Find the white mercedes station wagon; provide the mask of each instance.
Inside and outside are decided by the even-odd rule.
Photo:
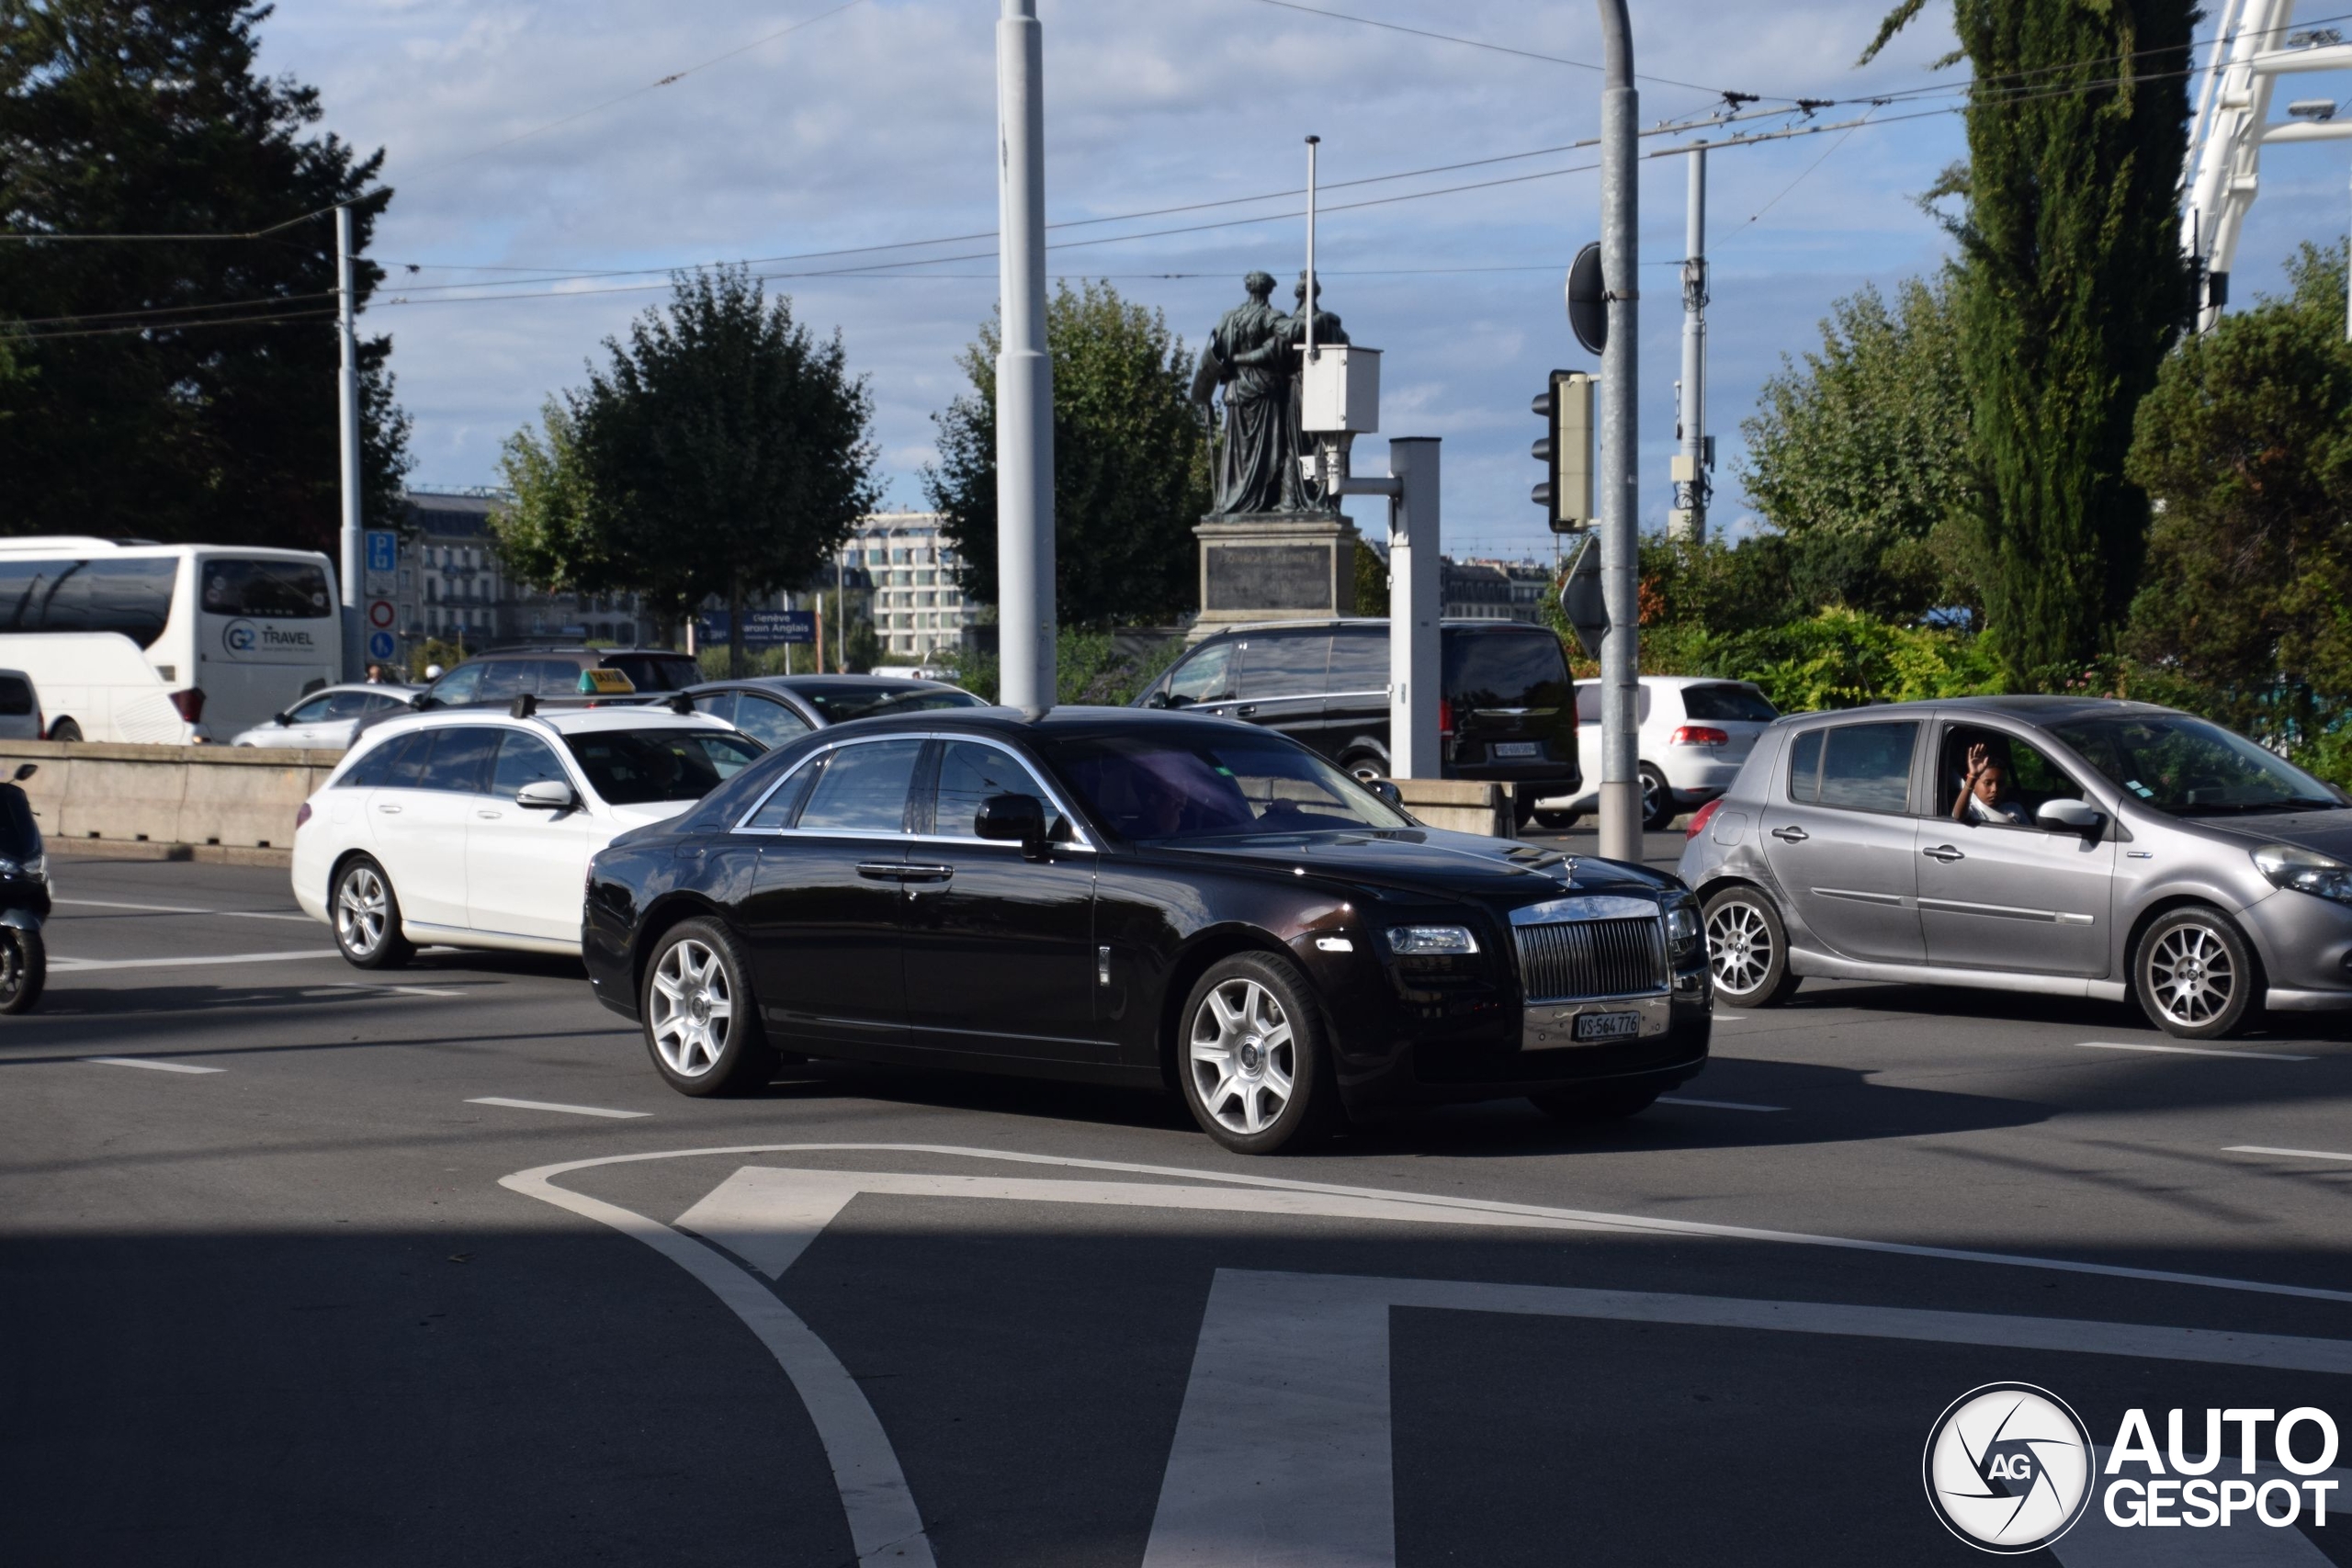
[[[537,711],[526,698],[513,711],[451,709],[396,717],[367,729],[354,751],[298,813],[292,860],[292,890],[304,911],[331,925],[345,958],[364,968],[398,967],[422,944],[571,954],[580,952],[584,877],[590,858],[626,829],[679,814],[761,753],[762,744],[714,717],[632,705]]]

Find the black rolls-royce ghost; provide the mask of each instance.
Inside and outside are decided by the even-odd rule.
[[[1711,987],[1697,906],[1677,880],[1650,869],[1422,827],[1384,795],[1288,738],[1238,722],[1178,713],[1065,707],[1036,716],[1000,708],[913,714],[828,728],[763,756],[681,817],[626,834],[595,858],[588,880],[583,953],[599,999],[643,1024],[653,1064],[674,1089],[700,1096],[765,1083],[783,1052],[1175,1088],[1211,1136],[1242,1153],[1295,1147],[1354,1111],[1525,1095],[1565,1120],[1629,1116],[1702,1067],[1709,1049]]]

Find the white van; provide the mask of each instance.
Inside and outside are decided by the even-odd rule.
[[[183,743],[244,729],[291,705],[307,687],[341,675],[340,608],[329,563],[322,553],[259,547],[172,546],[79,536],[0,538],[0,666],[23,671],[35,685],[51,739]]]

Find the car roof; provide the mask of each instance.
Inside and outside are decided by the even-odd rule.
[[[425,712],[393,716],[369,727],[366,733],[374,736],[464,725],[503,725],[517,728],[541,726],[561,736],[627,729],[711,729],[734,733],[733,727],[707,714],[679,714],[666,706],[624,703],[590,707],[540,707],[528,718],[518,718],[506,708],[495,706],[467,706],[433,709]]]
[[[691,694],[725,689],[754,688],[790,692],[819,686],[832,688],[866,688],[883,691],[905,691],[929,689],[962,690],[950,682],[920,677],[844,673],[835,674],[813,674],[729,677],[698,682],[686,690]]]
[[[303,694],[296,701],[303,701],[326,693],[360,692],[409,695],[424,690],[424,686],[408,682],[345,682],[321,686]]]
[[[524,656],[567,656],[602,658],[619,656],[644,656],[690,660],[695,656],[675,649],[635,647],[601,649],[572,645],[548,644],[521,644],[483,650],[469,656],[464,662]]]
[[[1734,685],[1760,690],[1753,681],[1734,677],[1643,674],[1637,677],[1638,684],[1664,688],[1685,688],[1700,685]],[[1600,684],[1599,677],[1577,678],[1573,683],[1579,687]]]
[[[1271,733],[1264,728],[1240,720],[1183,711],[1075,705],[1053,707],[1040,714],[1002,706],[950,708],[852,720],[820,732],[829,739],[905,731],[927,732],[961,731],[1011,740],[1058,739],[1103,735],[1198,734],[1201,726],[1209,725],[1260,738]]]
[[[2080,717],[2175,715],[2179,711],[2160,705],[2114,698],[2048,694],[1965,696],[1869,705],[1863,708],[1831,710],[1838,714],[1905,715],[1933,711],[1948,715],[1982,714],[2046,726]],[[1812,718],[1825,716],[1815,713],[1783,716],[1789,718]]]

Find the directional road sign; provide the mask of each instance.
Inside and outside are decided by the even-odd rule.
[[[1597,538],[1588,535],[1578,546],[1561,589],[1561,609],[1589,657],[1599,660],[1603,639],[1611,626],[1603,596],[1600,566],[1600,552]]]

